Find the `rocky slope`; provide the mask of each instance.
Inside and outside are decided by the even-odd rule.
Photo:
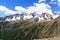
[[[28,40],[41,39],[48,38],[46,39],[51,38],[52,38],[56,36],[60,35],[60,31],[59,33],[60,27],[60,17],[57,18],[51,21],[47,21],[36,23],[38,22],[26,20],[27,21],[20,21],[13,23],[15,22],[0,22],[0,39],[3,40]]]

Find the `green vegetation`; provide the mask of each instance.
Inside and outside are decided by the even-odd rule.
[[[48,38],[52,37],[57,36],[60,34],[59,29],[60,31],[60,20],[59,22],[60,18],[50,21],[47,21],[38,23],[34,22],[24,21],[14,23],[8,22],[0,22],[0,40],[30,40],[37,39]]]

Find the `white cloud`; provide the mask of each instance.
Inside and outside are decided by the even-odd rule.
[[[47,4],[44,5],[47,5],[46,8],[51,9],[51,6]]]
[[[60,0],[56,0],[59,2],[60,2]]]
[[[47,0],[39,0],[38,2],[40,2],[38,3],[42,2]]]
[[[43,3],[39,3],[38,5],[38,3],[34,3],[34,6],[30,6],[28,9],[32,10],[29,12],[36,12],[37,14],[48,13],[52,15],[54,15],[52,13],[51,6],[47,4]]]
[[[60,6],[60,3],[57,4]]]
[[[15,14],[19,13],[17,14],[26,13],[34,13],[41,14],[45,12],[46,13],[48,13],[52,15],[52,13],[51,6],[47,4],[43,3],[34,3],[33,5],[35,6],[30,6],[26,8],[25,8],[21,6],[15,6],[15,10],[17,11],[13,11],[9,9],[4,6],[0,6],[0,11],[2,11],[6,14]],[[47,0],[39,0],[39,2],[45,1]]]
[[[51,0],[50,4],[57,4],[57,0]]]
[[[18,12],[14,11],[13,11],[9,9],[4,6],[0,6],[0,11],[4,12],[6,15],[16,14]]]
[[[28,11],[26,9],[21,6],[15,6],[15,10],[16,10],[21,14],[22,13],[26,13]]]
[[[16,6],[15,9],[16,10],[20,13],[34,13],[41,14],[45,12],[46,13],[50,13],[52,16],[52,13],[51,6],[47,4],[43,3],[34,3],[33,5],[35,6],[30,6],[26,8],[26,9],[20,6]]]
[[[60,6],[60,0],[57,0],[58,5]]]
[[[50,4],[58,4],[59,7],[60,5],[60,0],[51,0]]]
[[[29,6],[27,9],[27,13],[33,13],[37,10],[35,6]]]

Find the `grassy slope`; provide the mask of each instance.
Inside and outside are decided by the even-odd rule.
[[[24,21],[22,22],[13,23],[5,22],[0,23],[0,27],[1,31],[0,29],[1,36],[0,34],[0,39],[7,40],[31,40],[35,39],[48,38],[56,36],[60,34],[59,29],[60,31],[60,18],[58,18],[56,19],[51,21],[45,22],[35,23],[37,22],[27,22],[29,21],[25,22]]]

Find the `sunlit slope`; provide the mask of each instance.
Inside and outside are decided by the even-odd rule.
[[[59,33],[60,27],[60,17],[58,17],[58,18],[51,21],[40,22],[38,23],[34,21],[35,22],[23,21],[14,23],[8,22],[2,22],[1,21],[0,26],[1,32],[0,30],[1,36],[0,34],[0,39],[7,40],[31,40],[36,39],[49,38],[60,35],[60,31]]]

